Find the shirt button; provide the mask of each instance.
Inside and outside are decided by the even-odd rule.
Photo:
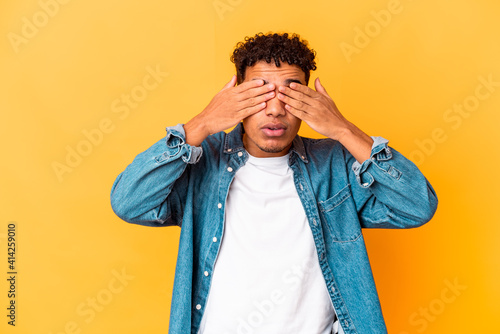
[[[222,204],[221,203],[217,203],[219,204],[217,205],[220,210],[222,208]]]
[[[230,148],[226,150],[229,152],[231,152],[233,150]]]
[[[332,293],[335,292],[335,287],[332,286],[331,289]]]
[[[375,157],[372,157],[371,160],[375,161]]]
[[[217,242],[217,237],[213,237],[212,241],[213,239],[213,242]]]
[[[301,184],[299,184],[299,187],[302,191],[303,189],[303,185]]]
[[[368,183],[363,183],[362,185],[366,187],[370,184]]]
[[[305,160],[305,156],[301,156],[302,159]]]
[[[316,219],[313,219],[313,224],[316,225],[317,225],[317,223]]]
[[[242,152],[238,152],[238,157],[242,157],[243,155],[243,153]]]
[[[197,310],[200,310],[201,309],[201,305],[199,304],[197,304],[196,307]]]
[[[204,274],[206,276],[210,275],[209,274],[208,271],[205,271]]]
[[[228,167],[227,170],[228,172],[232,172],[234,170],[230,167]]]
[[[347,320],[345,320],[344,323],[346,327],[348,327],[348,323],[349,324]]]

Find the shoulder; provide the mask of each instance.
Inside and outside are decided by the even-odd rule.
[[[305,153],[306,151],[307,156],[315,156],[319,155],[325,157],[333,155],[343,154],[345,149],[343,145],[342,145],[337,141],[329,138],[315,139],[317,138],[300,137],[304,147]]]
[[[213,146],[222,146],[227,135],[225,132],[221,131],[221,132],[216,133],[208,136],[202,143],[202,145]]]
[[[203,153],[201,161],[203,163],[200,165],[211,164],[216,164],[219,160],[224,158],[225,154],[223,153],[224,149],[224,144],[226,140],[227,134],[223,131],[218,133],[210,135],[203,141],[201,145]]]

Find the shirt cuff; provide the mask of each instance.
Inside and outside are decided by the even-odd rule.
[[[361,164],[357,161],[353,162],[352,168],[358,180],[363,187],[368,187],[374,182],[373,177],[369,178],[366,180],[361,181],[361,175],[368,167],[372,162],[379,161],[388,160],[392,158],[392,154],[390,149],[387,145],[389,141],[382,137],[376,137],[372,136],[373,141],[370,158],[366,160]]]
[[[203,151],[201,147],[193,146],[186,143],[185,138],[185,131],[182,124],[178,124],[178,125],[166,128],[167,135],[166,136],[166,144],[169,150],[173,150],[176,151],[175,155],[181,154],[182,160],[189,164],[193,164],[198,162],[202,155]]]

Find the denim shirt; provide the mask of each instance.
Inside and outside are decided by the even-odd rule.
[[[345,334],[379,334],[387,332],[362,233],[362,228],[411,228],[421,226],[431,219],[437,207],[437,197],[432,187],[416,166],[387,144],[387,140],[376,140],[369,159],[359,164],[339,142],[329,139],[309,139],[296,135],[292,144],[289,165],[293,172],[295,186],[309,222],[316,248],[319,262],[330,297]],[[210,136],[198,147],[187,145],[182,125],[167,128],[167,135],[137,157],[115,180],[111,193],[112,208],[119,217],[128,222],[148,226],[180,226],[181,230],[171,307],[169,333],[197,333],[210,290],[211,278],[223,236],[226,200],[234,175],[249,158],[242,141],[243,128],[241,124],[228,134],[221,132]]]

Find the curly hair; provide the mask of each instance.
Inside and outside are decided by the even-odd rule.
[[[263,60],[270,64],[273,59],[276,66],[280,68],[280,62],[286,62],[290,65],[298,65],[305,74],[306,85],[309,81],[311,70],[316,70],[316,65],[315,60],[316,52],[308,47],[308,42],[300,39],[299,34],[292,34],[290,37],[287,32],[282,34],[274,33],[267,34],[259,33],[252,37],[245,37],[244,42],[239,42],[236,46],[230,59],[235,64],[237,73],[237,83],[240,84],[244,81],[246,68],[255,65],[256,62]]]

